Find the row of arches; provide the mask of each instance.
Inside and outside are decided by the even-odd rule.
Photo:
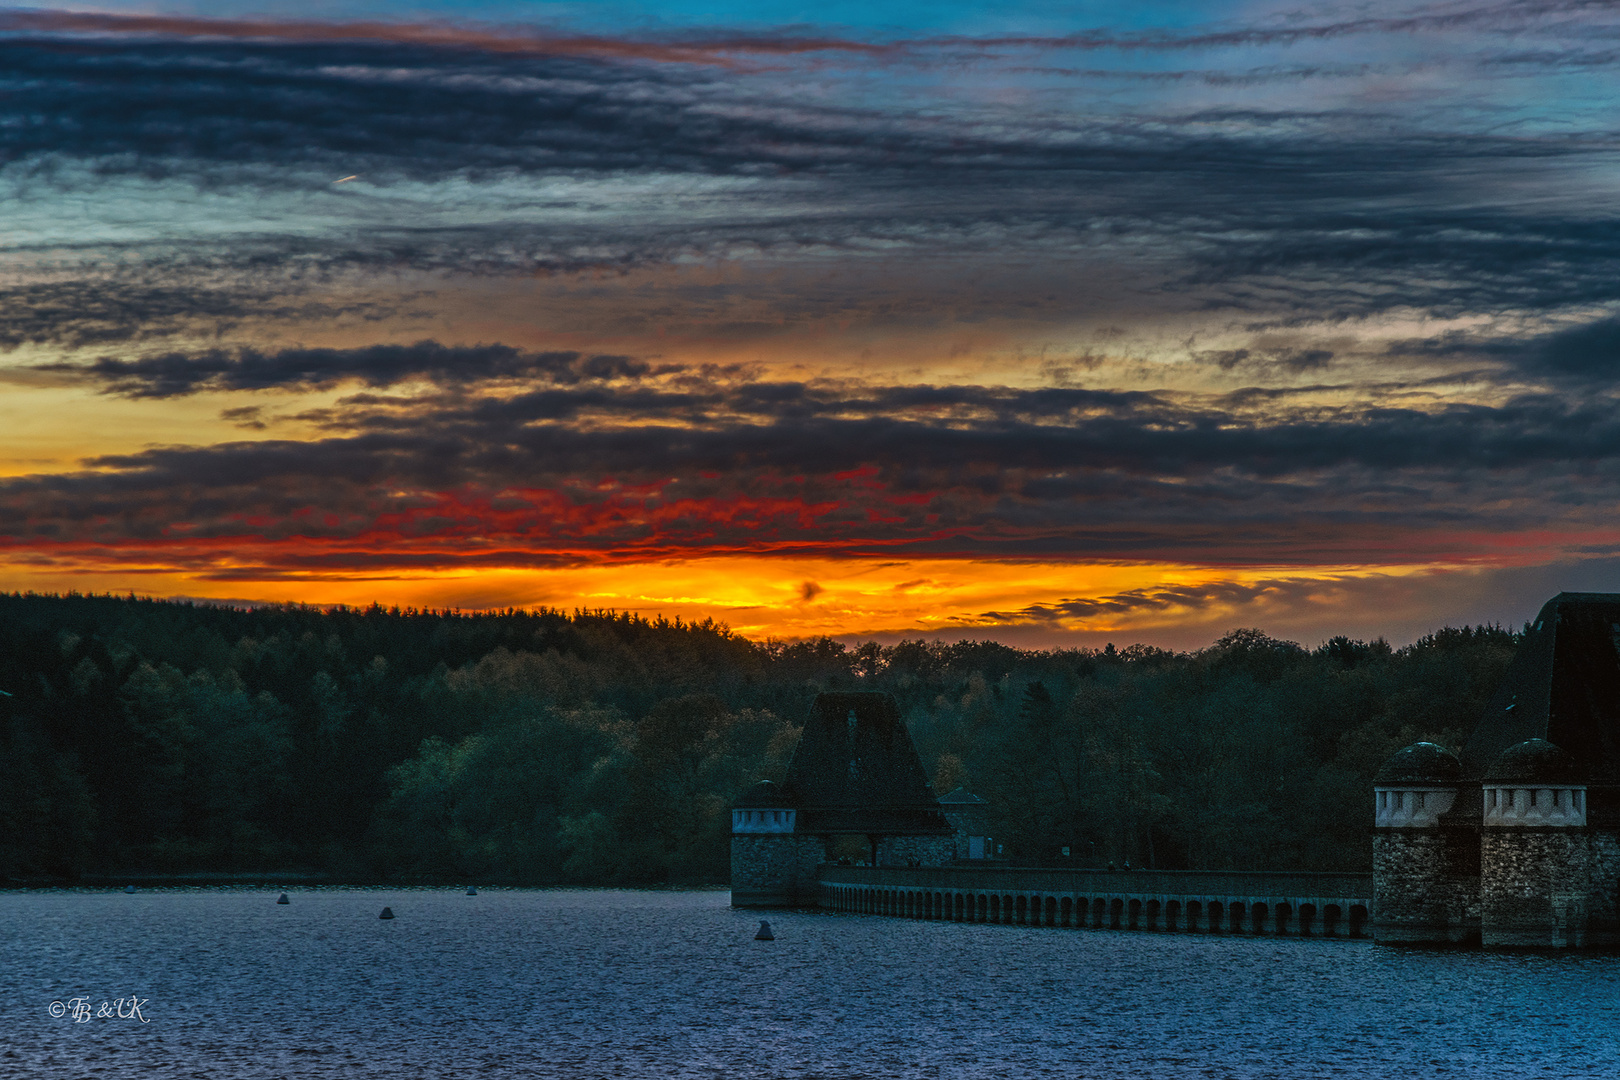
[[[834,908],[841,911],[947,921],[1164,931],[1362,936],[1369,915],[1362,904],[1268,903],[1241,901],[1121,898],[1015,893],[1011,894],[829,886]]]

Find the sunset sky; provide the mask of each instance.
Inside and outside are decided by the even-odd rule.
[[[1620,590],[1620,8],[1588,2],[1460,3],[389,3],[341,2],[0,7],[0,589],[439,607],[599,607],[722,621],[750,637],[977,637],[1039,647],[1139,642],[1194,649],[1241,625],[1313,645],[1336,633],[1403,641],[1450,622],[1521,622],[1558,589]]]

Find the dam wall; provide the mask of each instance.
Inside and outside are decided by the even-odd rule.
[[[1373,875],[1352,873],[1094,870],[972,865],[925,867],[880,867],[824,864],[817,870],[817,906],[830,910],[935,920],[1156,931],[1362,936],[1372,909]]]

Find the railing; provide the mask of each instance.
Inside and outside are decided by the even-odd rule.
[[[942,867],[886,867],[848,866],[828,863],[820,868],[819,879],[823,885],[875,888],[934,889],[974,892],[996,891],[1081,894],[1091,896],[1176,897],[1194,898],[1246,897],[1261,901],[1333,898],[1370,904],[1373,891],[1372,874],[1333,872],[1202,871],[1067,869],[1010,866],[1003,864],[975,866],[958,864]]]

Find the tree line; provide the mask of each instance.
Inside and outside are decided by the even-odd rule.
[[[822,690],[878,689],[895,695],[938,794],[963,785],[985,799],[1005,858],[1036,863],[1125,864],[1166,868],[1351,870],[1369,866],[1370,778],[1388,754],[1420,738],[1458,747],[1504,672],[1521,635],[1499,627],[1445,628],[1404,648],[1337,637],[1313,649],[1241,629],[1194,653],[1149,648],[1025,650],[985,641],[872,643],[750,641],[713,622],[685,623],[603,611],[438,611],[285,606],[244,609],[111,596],[0,594],[0,731],[0,877],[14,882],[139,873],[313,872],[353,881],[477,881],[540,884],[725,883],[730,802],[757,778],[781,779],[814,696]]]

